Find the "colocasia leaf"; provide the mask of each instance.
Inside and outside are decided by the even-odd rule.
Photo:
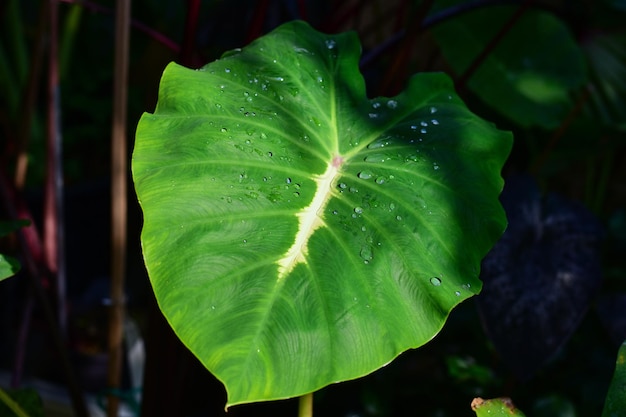
[[[146,266],[161,309],[179,337],[211,372],[227,385],[228,405],[302,395],[334,382],[360,377],[388,363],[404,350],[426,344],[441,329],[452,307],[480,290],[479,262],[505,229],[505,217],[498,198],[503,183],[499,172],[510,150],[512,137],[473,115],[456,96],[449,78],[442,74],[419,74],[412,78],[404,92],[395,97],[368,99],[358,66],[360,47],[355,34],[324,35],[302,22],[292,22],[196,71],[170,64],[164,72],[155,114],[145,114],[138,125],[132,172],[145,219],[142,241]]]
[[[589,212],[581,206],[555,195],[542,196],[533,180],[528,177],[515,177],[507,180],[502,199],[509,221],[508,227],[502,238],[484,260],[481,274],[484,284],[483,290],[477,300],[484,327],[504,361],[520,378],[526,379],[553,357],[574,332],[589,306],[600,285],[601,275],[599,248],[602,232],[598,220]]]

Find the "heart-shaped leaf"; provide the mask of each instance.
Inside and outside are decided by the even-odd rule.
[[[411,79],[406,91],[394,98],[368,99],[358,65],[360,46],[354,33],[324,35],[302,22],[293,22],[197,71],[170,64],[163,74],[156,113],[144,115],[139,123],[133,161],[135,186],[145,217],[142,239],[145,261],[159,306],[179,337],[213,374],[227,385],[228,405],[290,397],[314,391],[330,383],[360,377],[382,366],[405,350],[425,344],[440,330],[452,308],[481,289],[478,277],[480,261],[505,228],[505,218],[497,197],[503,184],[499,172],[511,146],[511,137],[470,113],[454,93],[449,78],[443,74],[420,74]]]
[[[484,282],[484,288],[477,300],[478,306],[486,331],[503,360],[519,379],[526,380],[551,359],[569,339],[586,313],[601,284],[600,244],[603,233],[598,220],[582,206],[554,194],[542,195],[534,180],[526,176],[509,177],[501,199],[508,215],[509,225],[505,233],[483,261],[481,276]]]

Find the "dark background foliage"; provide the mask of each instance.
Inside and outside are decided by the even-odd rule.
[[[626,338],[626,151],[626,32],[623,27],[626,1],[459,1],[209,0],[135,0],[132,4],[128,116],[130,139],[141,113],[154,110],[161,71],[170,60],[196,68],[219,57],[226,50],[243,46],[287,20],[304,19],[323,32],[357,31],[363,46],[362,70],[371,96],[391,96],[401,91],[411,73],[422,71],[446,71],[455,81],[460,94],[474,112],[515,134],[515,146],[503,175],[511,185],[503,201],[509,215],[510,229],[483,264],[484,294],[454,310],[443,331],[427,346],[404,354],[388,366],[364,378],[327,387],[316,394],[315,413],[326,416],[471,416],[471,398],[509,396],[530,416],[589,416],[600,415],[619,344]],[[68,301],[69,322],[65,343],[84,389],[95,396],[105,390],[107,307],[110,254],[110,131],[114,44],[114,0],[65,1],[59,4],[59,50]],[[13,198],[4,192],[0,218],[11,218],[9,199],[23,199],[39,228],[45,216],[42,207],[46,160],[45,134],[46,2],[4,0],[0,5],[0,175],[12,183],[20,150],[27,151],[29,162],[25,183]],[[176,340],[156,308],[141,259],[139,240],[141,215],[130,189],[127,280],[129,315],[140,328],[147,354],[143,392],[143,416],[203,416],[224,415],[225,390]],[[62,385],[65,379],[49,343],[51,333],[36,302],[26,344],[19,337],[32,291],[25,272],[0,284],[0,369],[10,370],[23,361],[21,375],[49,380]],[[295,401],[235,406],[228,415],[295,415]],[[15,239],[5,239],[0,251],[20,257]],[[45,293],[54,301],[56,293],[48,286]],[[523,173],[526,181],[510,180]]]

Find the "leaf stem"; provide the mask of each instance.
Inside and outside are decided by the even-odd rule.
[[[309,393],[299,397],[299,406],[298,417],[313,417],[313,393]]]
[[[0,402],[4,403],[17,417],[28,417],[28,415],[19,404],[12,399],[5,391],[0,388]]]

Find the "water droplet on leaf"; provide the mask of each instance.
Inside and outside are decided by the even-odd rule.
[[[442,281],[441,280],[441,279],[437,277],[433,277],[431,278],[430,279],[430,283],[434,286],[440,286]]]
[[[363,245],[360,251],[360,256],[364,261],[368,262],[373,259],[373,254],[372,249],[369,245],[365,245],[364,247]]]

